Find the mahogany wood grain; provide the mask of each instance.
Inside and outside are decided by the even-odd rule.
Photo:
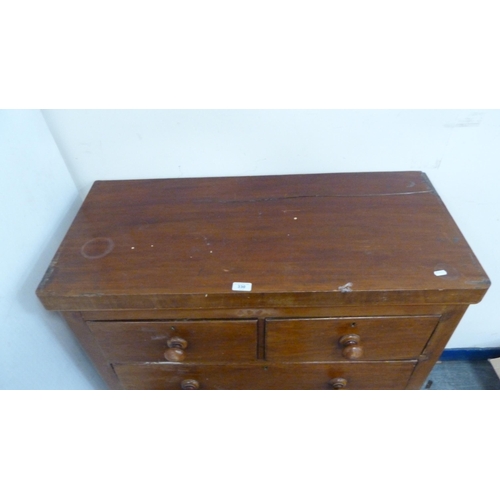
[[[229,364],[222,365],[214,364],[193,365],[184,363],[178,364],[161,363],[149,364],[115,365],[115,370],[125,388],[139,390],[181,389],[182,380],[196,380],[200,390],[266,390],[270,389],[289,390],[318,390],[333,389],[331,383],[332,379],[341,378],[347,380],[344,389],[382,389],[387,390],[404,389],[416,362],[346,362],[335,363],[277,363]]]
[[[382,304],[473,303],[481,299],[489,285],[488,279],[464,238],[425,175],[420,172],[392,172],[388,173],[302,175],[201,179],[171,179],[95,182],[38,289],[38,295],[47,308],[60,310],[129,309],[278,307]],[[232,282],[252,282],[252,292],[232,292]],[[435,276],[435,270],[446,270],[446,276]]]
[[[406,389],[420,389],[431,371],[433,367],[438,360],[442,352],[466,311],[468,306],[459,305],[461,306],[449,306],[443,314],[437,327],[426,346],[411,378]]]
[[[401,317],[377,317],[371,318],[361,317],[298,319],[284,319],[276,320],[270,319],[266,321],[266,360],[271,361],[335,361],[344,360],[344,347],[340,342],[341,338],[352,333],[359,336],[363,352],[361,360],[382,360],[415,359],[421,354],[436,326],[439,320],[437,316],[417,316],[411,317],[403,316]]]
[[[164,353],[170,346],[171,338],[180,337],[186,341],[187,345],[183,350],[185,362],[239,361],[243,362],[256,360],[257,344],[257,321],[246,320],[232,321],[226,321],[128,322],[88,322],[88,327],[93,333],[102,351],[111,362],[156,362],[165,361]]]
[[[95,337],[81,317],[81,314],[77,312],[61,312],[62,315],[69,326],[93,363],[95,367],[103,379],[111,389],[123,389],[111,365],[98,344]]]
[[[301,307],[263,308],[244,308],[182,309],[167,309],[153,310],[149,309],[141,310],[104,310],[82,311],[82,317],[87,320],[105,321],[124,320],[149,320],[202,319],[206,320],[213,319],[233,319],[237,318],[241,319],[262,318],[262,320],[269,318],[299,318],[349,316],[411,316],[440,315],[447,310],[448,306],[444,304],[414,305],[395,305],[385,304],[381,306],[368,305],[347,307],[335,305],[328,307]]]

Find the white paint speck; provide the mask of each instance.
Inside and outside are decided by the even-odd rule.
[[[353,284],[349,282],[342,286],[340,286],[339,285],[338,290],[343,293],[349,292],[352,292],[352,288]]]

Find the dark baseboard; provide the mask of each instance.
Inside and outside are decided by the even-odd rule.
[[[440,361],[465,360],[485,360],[492,359],[500,357],[500,348],[457,348],[455,349],[445,349],[440,357]]]

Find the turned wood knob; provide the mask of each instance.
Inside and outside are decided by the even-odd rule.
[[[169,348],[173,348],[186,349],[188,345],[188,342],[184,339],[180,337],[175,336],[167,340],[167,345]]]
[[[199,382],[193,379],[186,379],[181,382],[181,389],[186,390],[195,390],[199,389]]]
[[[329,383],[332,388],[336,390],[342,389],[345,388],[347,384],[347,380],[343,378],[335,378],[331,380],[330,379]]]
[[[165,349],[164,356],[167,361],[174,362],[180,362],[184,360],[185,358],[185,353],[183,349],[171,348],[170,348],[166,350]]]
[[[178,337],[171,337],[167,342],[168,349],[164,352],[164,356],[167,361],[176,362],[182,362],[185,358],[185,354],[184,349],[186,349],[188,344],[186,340],[182,338]]]
[[[343,347],[342,354],[345,358],[353,360],[354,359],[360,359],[363,355],[363,348],[359,344],[361,340],[359,335],[355,334],[350,334],[340,337],[339,344]]]

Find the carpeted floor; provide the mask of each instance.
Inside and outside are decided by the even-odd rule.
[[[436,364],[426,381],[421,388],[427,390],[500,390],[500,380],[494,368],[488,360],[475,360],[473,361],[463,360],[457,361],[441,361]]]

